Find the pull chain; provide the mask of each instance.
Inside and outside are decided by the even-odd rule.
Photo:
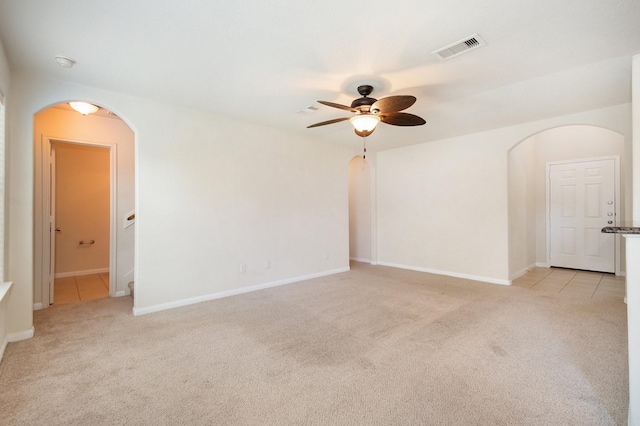
[[[363,137],[363,160],[366,159],[366,137]]]

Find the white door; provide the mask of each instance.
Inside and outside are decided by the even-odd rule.
[[[615,159],[603,159],[562,164],[549,165],[549,225],[550,241],[549,264],[553,266],[613,273],[615,269],[615,235],[601,233],[601,229],[606,226],[616,226],[615,175]]]

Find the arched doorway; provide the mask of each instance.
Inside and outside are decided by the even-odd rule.
[[[511,149],[508,154],[508,195],[509,217],[509,279],[514,279],[534,267],[549,267],[550,238],[548,234],[548,202],[549,198],[548,177],[548,165],[556,163],[567,163],[589,159],[612,158],[620,158],[616,179],[620,184],[619,197],[614,201],[619,204],[617,220],[623,222],[625,214],[624,189],[624,162],[625,149],[624,138],[621,134],[604,128],[585,125],[569,125],[542,131],[525,139]],[[615,242],[616,273],[620,272],[621,264],[620,241]]]
[[[54,300],[55,278],[72,277],[103,273],[108,269],[108,293],[111,297],[122,296],[129,293],[128,282],[133,281],[134,257],[134,240],[133,219],[135,210],[134,187],[134,133],[122,119],[108,109],[100,108],[95,114],[83,115],[71,109],[66,102],[42,110],[34,115],[34,168],[35,172],[34,189],[34,309],[47,308]],[[103,247],[108,246],[108,268],[96,268],[79,263],[62,271],[56,271],[55,252],[56,228],[55,199],[55,179],[56,173],[55,160],[56,146],[71,148],[76,151],[102,150],[108,152],[109,162],[109,209],[108,216],[109,228],[108,237],[101,233],[100,240],[91,236],[99,231],[86,232],[82,239],[73,240],[69,250],[84,255],[92,250],[98,251],[99,243]],[[71,228],[68,222],[66,232]],[[95,294],[86,297],[94,298]]]
[[[367,160],[359,156],[355,156],[349,163],[348,168],[349,190],[349,252],[350,260],[367,263],[372,263],[373,256],[372,251],[372,177],[370,165]]]

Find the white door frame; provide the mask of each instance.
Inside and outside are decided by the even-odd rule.
[[[621,212],[620,207],[620,156],[615,155],[610,156],[587,158],[549,162],[546,163],[546,214],[545,218],[546,226],[546,258],[547,266],[551,264],[550,258],[551,242],[551,236],[550,215],[551,213],[550,198],[551,193],[550,188],[551,184],[550,179],[550,166],[557,165],[604,160],[614,160],[614,177],[615,209],[616,213],[613,226],[617,226],[620,222],[620,216]],[[614,234],[614,239],[615,275],[621,275],[620,248],[620,238],[618,234]]]
[[[40,243],[42,256],[36,257],[34,267],[38,273],[34,275],[39,282],[34,283],[41,288],[41,304],[35,304],[33,309],[46,308],[53,302],[52,282],[54,269],[52,263],[52,244],[50,237],[55,238],[55,223],[51,223],[54,216],[50,216],[49,209],[52,195],[55,190],[52,186],[55,181],[51,177],[55,172],[55,163],[52,158],[52,147],[55,142],[96,147],[109,149],[110,155],[110,223],[109,272],[109,297],[115,297],[117,289],[117,159],[117,144],[108,142],[96,142],[54,137],[43,135],[41,142],[41,158],[35,162],[35,167],[41,169],[35,174],[41,177],[40,182],[36,182],[35,189],[35,197],[40,197],[42,201],[40,211],[35,212],[35,220],[40,223],[41,235],[35,241]]]

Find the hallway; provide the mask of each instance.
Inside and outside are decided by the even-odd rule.
[[[68,277],[55,279],[54,290],[54,304],[65,304],[78,303],[82,301],[104,298],[109,296],[109,272],[104,273],[92,274],[72,277]]]

